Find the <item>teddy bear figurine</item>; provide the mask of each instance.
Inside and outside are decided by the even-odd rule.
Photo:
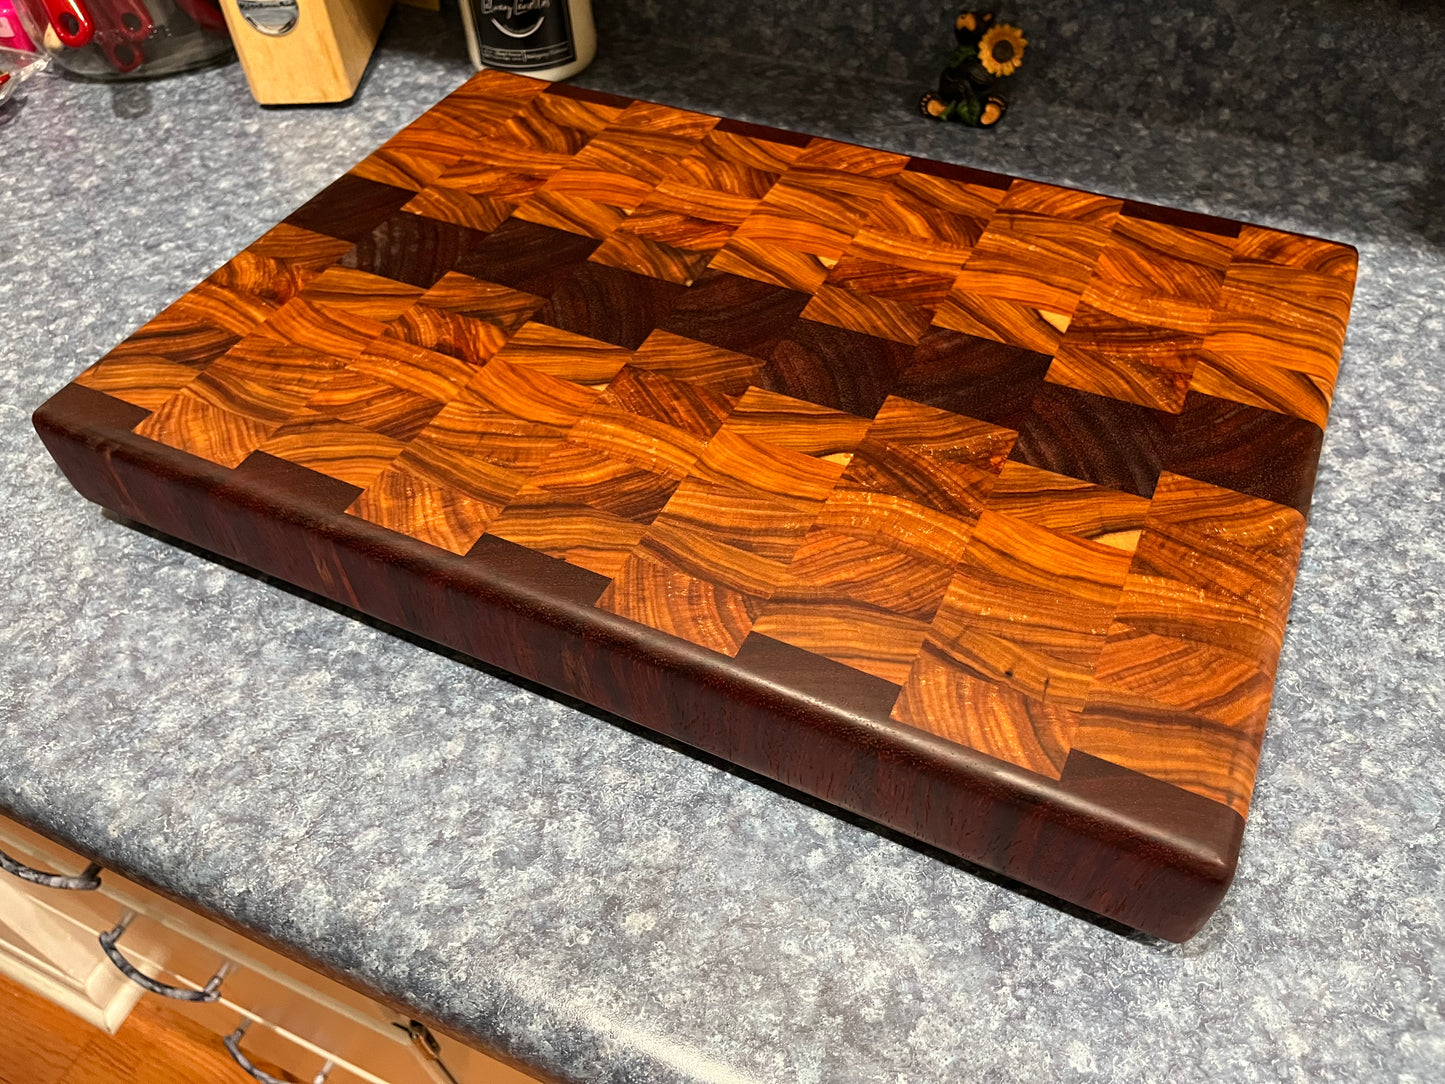
[[[1013,74],[1021,64],[1028,42],[1021,30],[1013,25],[995,22],[994,12],[963,11],[956,17],[954,27],[957,45],[939,79],[937,90],[925,93],[920,101],[920,110],[924,116],[976,127],[991,127],[999,122],[1007,108],[1007,101],[990,90],[997,80]]]

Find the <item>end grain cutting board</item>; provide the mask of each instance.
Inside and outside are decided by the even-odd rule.
[[[1344,245],[503,74],[481,73],[94,364],[35,413],[39,433],[76,488],[99,504],[611,711],[1132,926],[1173,940],[1191,937],[1217,905],[1234,873],[1353,288],[1357,256]]]

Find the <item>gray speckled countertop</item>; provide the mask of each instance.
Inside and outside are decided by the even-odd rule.
[[[1445,1073],[1441,714],[1445,704],[1445,419],[1445,250],[1430,209],[1440,184],[1424,165],[1306,151],[1249,137],[1134,123],[1036,100],[987,137],[909,119],[917,86],[822,76],[775,62],[704,58],[618,38],[580,81],[601,88],[1338,238],[1361,249],[1359,288],[1237,883],[1197,939],[1176,947],[1104,927],[880,832],[274,583],[104,517],[68,488],[30,429],[28,414],[48,393],[460,81],[468,65],[450,27],[408,12],[395,23],[359,97],[345,108],[258,110],[234,66],[128,89],[44,81],[0,118],[0,178],[12,201],[0,241],[0,808],[339,969],[558,1078],[581,1081],[893,1082],[1046,1080],[1431,1081]]]

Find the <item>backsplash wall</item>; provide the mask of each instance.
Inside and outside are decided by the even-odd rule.
[[[1438,158],[1445,140],[1445,2],[1437,0],[1014,0],[994,6],[1000,16],[1023,27],[1031,40],[1028,62],[1010,83],[1008,95],[1020,110],[1035,99],[1148,122],[1244,132],[1261,138],[1392,160],[1404,157]],[[865,79],[917,85],[920,93],[935,79],[950,46],[952,17],[964,4],[870,0],[803,0],[766,4],[732,0],[597,0],[597,17],[603,37],[663,39],[720,59],[728,53],[749,53]]]

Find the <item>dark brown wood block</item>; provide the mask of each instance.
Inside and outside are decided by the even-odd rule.
[[[477,76],[60,390],[34,416],[44,442],[80,493],[106,507],[642,724],[1109,917],[1175,941],[1194,935],[1233,877],[1352,293],[1356,256],[1348,246],[488,71]]]

